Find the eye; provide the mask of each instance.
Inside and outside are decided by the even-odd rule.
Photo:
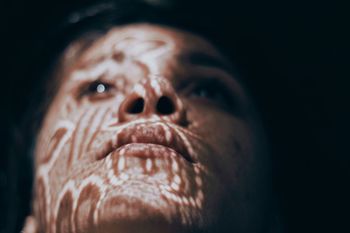
[[[193,97],[205,98],[220,101],[224,99],[224,98],[217,88],[206,84],[201,84],[194,88],[191,93],[190,96]]]
[[[217,81],[211,80],[207,81],[203,81],[199,83],[192,83],[188,91],[188,96],[193,99],[197,100],[202,101],[205,103],[212,104],[222,108],[228,109],[232,108],[233,101],[232,96],[224,85]]]
[[[87,84],[83,87],[81,92],[80,97],[87,97],[91,100],[96,100],[108,98],[112,96],[114,89],[114,85],[98,80]]]

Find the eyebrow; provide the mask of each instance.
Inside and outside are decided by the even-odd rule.
[[[232,68],[229,63],[229,62],[224,59],[217,56],[202,52],[203,51],[191,51],[191,52],[181,55],[180,59],[183,61],[189,62],[190,64],[200,66],[211,67],[221,69],[231,74],[233,73]]]

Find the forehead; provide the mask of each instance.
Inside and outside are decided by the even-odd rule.
[[[130,25],[115,27],[111,29],[104,35],[94,42],[93,45],[84,52],[80,60],[84,63],[98,62],[98,60],[114,55],[118,54],[118,52],[125,52],[135,58],[137,58],[143,55],[147,52],[155,52],[159,55],[179,56],[189,54],[198,53],[207,54],[220,60],[221,54],[205,39],[192,33],[169,27],[151,24],[132,24]],[[155,57],[156,53],[151,57]]]

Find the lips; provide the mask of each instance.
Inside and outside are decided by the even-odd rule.
[[[167,124],[163,123],[140,123],[125,128],[118,133],[115,138],[112,142],[107,150],[102,157],[102,158],[107,156],[113,152],[121,150],[123,148],[128,148],[128,150],[133,150],[133,146],[138,155],[140,152],[140,145],[144,144],[148,148],[159,148],[160,146],[174,151],[178,155],[190,163],[195,163],[194,157],[190,153],[190,143],[187,137],[184,133],[180,133],[175,129]],[[167,156],[167,153],[163,153],[162,156]],[[147,156],[152,156],[149,152]]]

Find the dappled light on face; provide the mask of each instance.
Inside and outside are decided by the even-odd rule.
[[[266,159],[260,132],[254,113],[245,110],[253,108],[243,89],[229,70],[228,63],[212,45],[202,38],[190,33],[150,24],[136,24],[113,28],[85,49],[65,74],[64,80],[47,113],[38,140],[35,152],[37,161],[35,207],[35,215],[41,232],[111,232],[119,227],[126,232],[140,232],[143,223],[152,232],[157,232],[158,225],[181,232],[209,229],[229,225],[232,230],[256,231],[261,225],[258,215],[264,213],[268,197],[265,185],[268,169],[262,165]],[[234,221],[225,221],[231,216],[240,216]],[[243,215],[238,214],[243,210],[247,212]],[[231,193],[238,193],[233,198]]]

